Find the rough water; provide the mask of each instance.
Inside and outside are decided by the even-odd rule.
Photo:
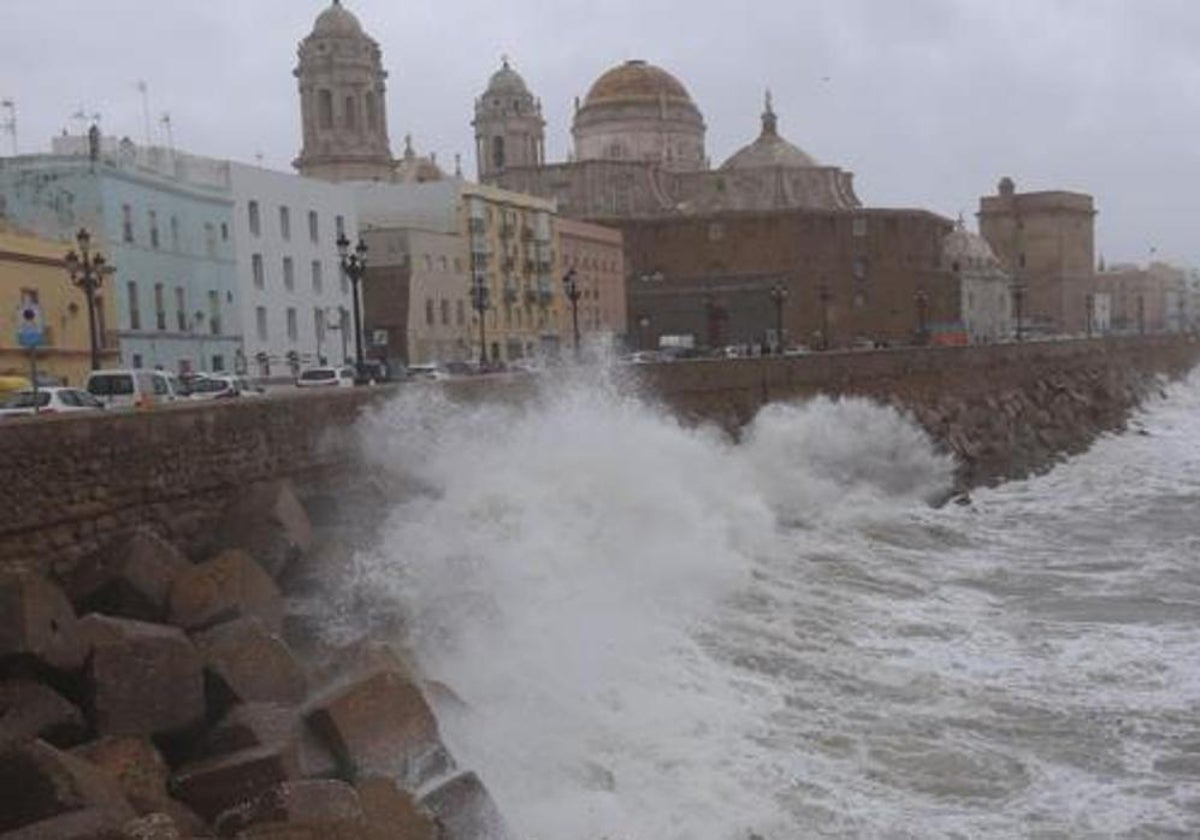
[[[478,771],[520,839],[538,840],[726,840],[756,838],[1196,837],[1200,829],[1200,378],[1179,384],[1132,421],[1130,433],[1101,439],[1089,452],[1038,478],[975,493],[970,505],[928,506],[950,483],[952,466],[906,418],[864,401],[824,401],[768,407],[736,445],[714,430],[684,428],[663,412],[623,396],[602,372],[552,384],[534,405],[453,407],[435,388],[412,388],[367,423],[375,457],[404,482],[375,549],[356,558],[359,602],[407,612],[410,643],[427,674],[449,685],[462,701],[439,708],[446,739],[462,766]]]

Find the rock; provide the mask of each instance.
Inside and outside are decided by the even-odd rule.
[[[321,780],[279,783],[253,801],[224,812],[213,824],[219,837],[232,837],[252,825],[270,823],[359,822],[365,829],[365,818],[356,790],[342,781]]]
[[[64,590],[80,614],[91,612],[151,622],[161,622],[166,618],[171,584],[175,576],[190,565],[176,549],[152,531],[140,528],[133,535],[108,545],[101,551],[79,562],[63,580]]]
[[[92,653],[87,670],[90,718],[101,735],[155,735],[181,732],[201,723],[205,714],[202,663],[191,642],[178,628],[90,614],[80,621],[80,630],[91,643]]]
[[[270,633],[257,617],[249,617],[225,623],[193,636],[193,641],[205,665],[210,706],[221,710],[236,703],[271,702],[286,704],[301,704],[307,694],[307,681],[303,670],[281,638]]]
[[[64,814],[34,823],[11,832],[0,834],[0,840],[129,840],[122,827],[127,823],[113,813],[100,809],[90,808]]]
[[[415,670],[405,656],[389,645],[363,638],[349,644],[334,648],[326,653],[321,663],[313,668],[311,678],[312,685],[327,687],[365,677],[381,671],[391,671],[410,679],[414,679]]]
[[[409,788],[416,788],[428,780],[453,768],[453,762],[440,740],[437,723],[417,684],[407,677],[390,670],[383,670],[335,688],[309,704],[308,722],[331,748],[336,756],[357,776],[382,776],[394,779]]]
[[[0,574],[0,663],[21,659],[38,669],[46,668],[68,672],[79,670],[88,652],[78,635],[76,615],[69,601],[60,589],[46,578],[29,573]]]
[[[475,774],[468,772],[459,775],[436,788],[421,800],[421,804],[436,816],[442,825],[444,840],[508,840],[511,835],[489,793]]]
[[[188,631],[198,631],[242,617],[258,617],[272,633],[281,633],[285,606],[274,582],[248,553],[238,550],[226,550],[210,560],[184,570],[174,578],[169,597],[169,622]]]
[[[242,833],[239,837],[256,840],[366,840],[384,840],[385,836],[391,840],[408,840],[393,834],[379,836],[364,832],[364,824],[360,821],[319,821],[300,824],[288,823],[271,823],[252,826]]]
[[[0,682],[0,745],[22,740],[41,738],[54,746],[69,747],[86,738],[87,730],[81,711],[47,685],[27,679],[15,679]]]
[[[174,777],[172,787],[176,797],[185,803],[203,818],[211,822],[227,810],[252,801],[279,783],[299,779],[300,770],[294,745],[286,741],[243,750],[203,760],[184,766]]]
[[[127,840],[184,840],[192,835],[189,833],[185,834],[170,815],[160,813],[153,813],[129,822],[123,828],[124,835]]]
[[[316,736],[302,719],[296,709],[269,703],[249,703],[234,707],[228,715],[209,731],[201,747],[203,756],[210,758],[252,748],[275,744],[285,746],[294,751],[300,777],[307,779],[334,778],[340,773],[336,758],[321,739]]]
[[[253,485],[232,503],[217,530],[221,547],[240,548],[252,554],[271,576],[278,577],[294,561],[310,550],[313,539],[313,530],[308,516],[288,480],[280,480]]]
[[[399,789],[393,780],[378,777],[374,777],[361,780],[355,784],[361,806],[372,829],[385,828],[391,832],[380,836],[400,837],[406,840],[439,840],[439,828],[432,815],[422,810],[412,795]]]
[[[75,749],[71,753],[95,766],[118,786],[129,803],[140,814],[147,814],[164,809],[168,799],[167,785],[169,777],[169,770],[159,751],[147,737],[120,736],[103,738]]]
[[[89,763],[40,741],[27,741],[0,749],[0,790],[4,795],[4,807],[0,809],[0,833],[12,831],[74,813],[91,810],[108,819],[110,824],[117,827],[136,816],[117,785]],[[56,837],[60,835],[47,832],[46,837]]]

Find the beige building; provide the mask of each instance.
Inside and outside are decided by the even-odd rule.
[[[16,334],[20,310],[27,304],[36,304],[42,315],[44,341],[38,352],[39,372],[71,385],[82,385],[90,369],[90,338],[85,294],[70,283],[63,259],[70,245],[25,234],[0,225],[0,376],[14,374],[27,376],[29,372],[29,352],[18,345]],[[115,334],[109,328],[112,310],[112,288],[107,283],[98,292],[96,304],[98,338],[101,348],[101,366],[114,367],[119,359]]]
[[[627,314],[623,238],[619,230],[561,217],[557,220],[558,240],[558,277],[563,278],[573,269],[579,297],[577,304],[579,329],[583,340],[598,338],[612,342],[623,339],[627,332]],[[564,296],[560,329],[565,345],[573,341],[573,315],[570,302]]]
[[[1012,299],[1011,276],[1007,273],[985,239],[967,230],[961,218],[955,229],[942,240],[942,268],[953,276],[957,290],[961,324],[966,343],[981,344],[1002,342],[1012,339]]]
[[[1095,267],[1094,234],[1095,209],[1091,195],[1064,191],[1017,193],[1011,177],[1000,180],[997,195],[981,197],[978,216],[980,233],[988,242],[1004,267],[1014,278],[1014,319],[1020,320],[1023,333],[1034,335],[1083,333],[1086,327],[1086,305]]]

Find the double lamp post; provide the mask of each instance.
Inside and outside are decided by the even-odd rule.
[[[85,293],[89,330],[91,371],[99,370],[101,366],[100,357],[100,348],[96,312],[96,299],[103,284],[105,276],[115,271],[102,254],[91,250],[91,235],[85,228],[81,228],[75,236],[79,251],[71,250],[64,256],[64,263],[71,283]]]
[[[366,272],[367,264],[366,256],[368,249],[364,241],[360,237],[352,252],[350,240],[342,233],[337,238],[336,245],[339,256],[341,270],[351,282],[356,360],[356,370],[361,370],[364,362],[364,355],[361,331],[360,314],[359,284]]]

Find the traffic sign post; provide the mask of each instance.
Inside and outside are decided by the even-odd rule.
[[[32,383],[33,397],[33,407],[35,416],[39,413],[39,387],[37,365],[37,348],[43,343],[44,333],[40,309],[36,303],[25,303],[20,307],[18,315],[17,337],[19,346],[29,349],[30,363],[30,378]]]

